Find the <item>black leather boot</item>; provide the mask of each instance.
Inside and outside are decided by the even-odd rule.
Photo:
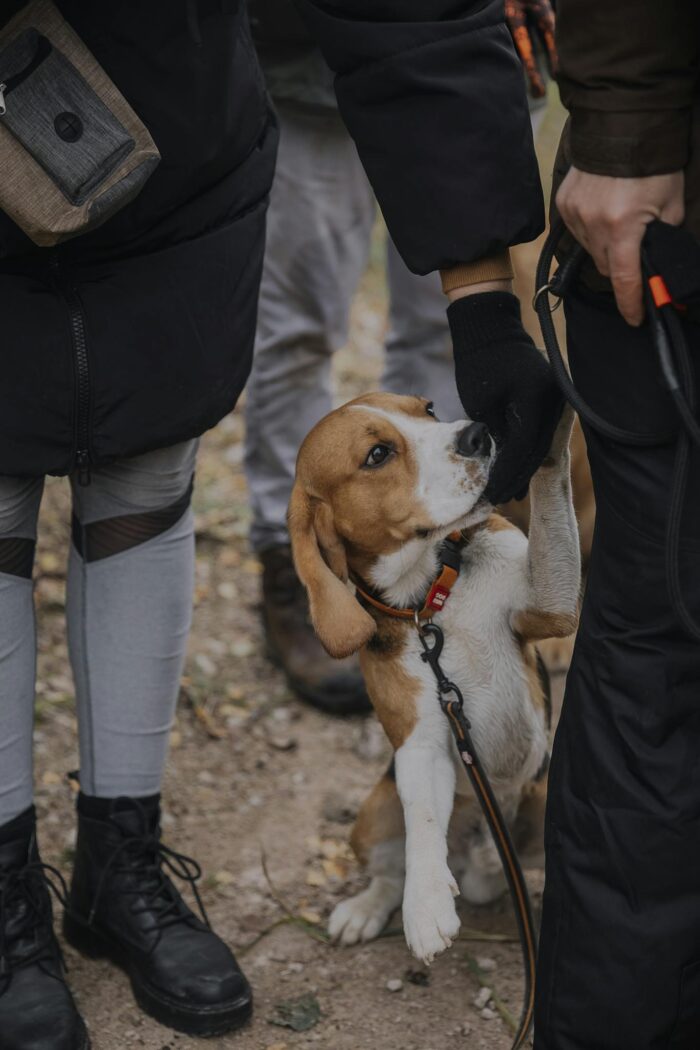
[[[80,794],[78,802],[79,827],[73,878],[63,928],[68,943],[90,957],[108,957],[128,974],[138,1006],[161,1023],[189,1035],[217,1036],[242,1025],[252,1012],[252,992],[231,951],[211,929],[194,884],[202,872],[196,862],[160,843],[159,798],[100,800]],[[190,910],[166,873],[166,869],[190,883],[199,904],[201,919]]]
[[[36,843],[34,807],[32,807],[16,819],[0,828],[0,1047],[4,1050],[88,1050],[89,1040],[85,1026],[65,981],[63,961],[53,928],[49,885],[61,896],[62,876],[54,869],[41,863]],[[52,877],[57,878],[59,885],[53,884]]]

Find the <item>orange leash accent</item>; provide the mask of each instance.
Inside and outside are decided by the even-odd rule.
[[[662,276],[657,275],[648,277],[648,282],[650,290],[655,306],[658,308],[674,303]]]

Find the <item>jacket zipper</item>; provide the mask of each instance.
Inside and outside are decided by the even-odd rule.
[[[75,288],[63,279],[60,274],[58,257],[53,253],[49,262],[69,312],[72,341],[77,380],[76,425],[76,447],[75,460],[77,468],[79,485],[90,485],[91,477],[91,465],[89,427],[90,405],[90,381],[85,320],[81,302]]]
[[[34,57],[24,69],[0,84],[0,116],[5,115],[6,111],[6,96],[28,78],[48,56],[51,52],[52,46],[49,40],[45,37],[40,35],[37,42],[37,48]]]

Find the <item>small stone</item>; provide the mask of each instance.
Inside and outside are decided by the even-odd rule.
[[[403,980],[396,978],[387,981],[386,986],[387,990],[393,993],[401,991],[403,987]]]
[[[480,970],[487,972],[494,972],[497,968],[497,963],[493,958],[484,956],[476,957],[476,962]]]
[[[268,734],[268,742],[270,746],[276,750],[285,752],[294,750],[298,747],[298,742],[294,737],[278,733]]]
[[[496,1011],[495,1011],[487,1006],[483,1008],[480,1012],[480,1016],[484,1019],[489,1020],[495,1019],[497,1015]]]
[[[217,586],[217,594],[226,600],[233,601],[238,597],[238,590],[234,583],[228,581],[224,581]]]
[[[242,639],[231,644],[230,651],[233,656],[241,659],[252,655],[254,648],[252,641],[248,639]]]
[[[292,713],[289,708],[285,706],[286,707],[276,707],[271,713],[271,718],[275,721],[285,723],[287,724],[293,720]]]
[[[486,1006],[491,998],[491,989],[486,987],[482,987],[474,998],[473,1003],[476,1009],[480,1010]]]
[[[217,671],[216,665],[206,653],[197,653],[194,659],[199,670],[207,677],[212,677],[216,675]]]
[[[461,1026],[461,1034],[466,1037],[472,1033],[472,1024],[466,1023]]]

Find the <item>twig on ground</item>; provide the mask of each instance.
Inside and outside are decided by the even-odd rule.
[[[212,715],[202,703],[197,698],[192,691],[185,686],[181,684],[181,694],[199,722],[200,722],[207,734],[211,739],[220,740],[228,736],[228,730],[216,724]]]
[[[518,938],[506,934],[490,933],[470,928],[462,927],[456,941],[477,942],[512,943],[518,943]],[[403,927],[391,927],[386,929],[378,935],[377,939],[403,936]]]
[[[263,847],[261,845],[261,864],[263,872],[271,897],[286,915],[288,924],[293,924],[300,928],[311,938],[326,945],[330,943],[330,938],[328,934],[318,928],[293,910],[290,905],[286,902],[277,889],[269,873],[266,855]]]

